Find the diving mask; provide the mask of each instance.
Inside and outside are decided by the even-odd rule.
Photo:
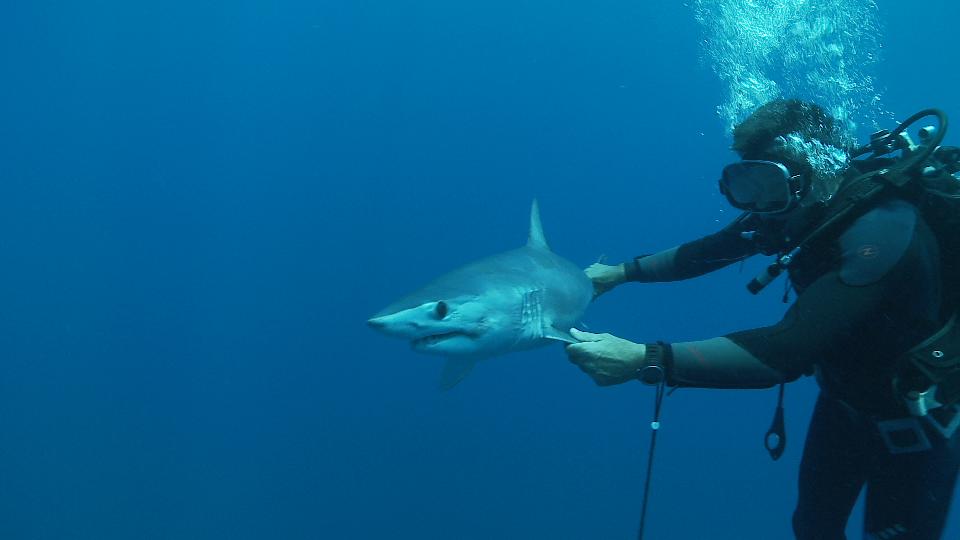
[[[802,175],[792,175],[785,165],[774,161],[758,160],[743,160],[726,166],[719,181],[720,190],[732,205],[738,209],[758,214],[777,214],[789,211],[796,205],[801,196],[803,188]]]

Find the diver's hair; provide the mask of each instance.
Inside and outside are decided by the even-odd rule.
[[[797,99],[777,99],[763,105],[734,128],[732,149],[742,157],[756,155],[763,152],[779,137],[794,133],[806,140],[818,140],[822,143],[840,148],[845,147],[843,137],[837,128],[835,119],[818,105]]]
[[[839,187],[843,173],[849,166],[849,150],[851,145],[835,118],[816,104],[795,99],[777,99],[762,106],[734,128],[732,149],[745,159],[775,159],[785,164],[793,173],[808,175],[806,199],[825,203],[833,197]]]

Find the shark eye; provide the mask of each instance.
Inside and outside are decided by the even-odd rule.
[[[448,307],[445,301],[438,301],[435,307],[435,313],[438,319],[444,319],[448,313]]]

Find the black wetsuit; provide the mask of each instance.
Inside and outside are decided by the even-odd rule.
[[[698,342],[648,345],[666,348],[656,353],[672,359],[666,368],[669,385],[714,388],[762,388],[816,373],[821,389],[804,449],[799,479],[799,501],[792,521],[797,539],[843,540],[845,525],[862,486],[867,485],[866,538],[936,540],[942,533],[960,463],[960,429],[949,440],[920,419],[911,417],[892,389],[895,362],[901,354],[933,333],[942,323],[940,256],[935,236],[914,207],[900,200],[889,200],[861,216],[835,240],[797,258],[790,267],[790,277],[799,297],[778,324]],[[766,250],[740,234],[762,224],[752,217],[738,220],[720,232],[655,255],[642,257],[627,266],[628,279],[635,281],[672,281],[701,275]],[[930,447],[924,451],[911,447],[925,437]]]

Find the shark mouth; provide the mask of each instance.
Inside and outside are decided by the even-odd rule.
[[[412,341],[411,344],[414,349],[418,349],[427,348],[449,339],[460,336],[470,336],[466,332],[458,331],[452,331],[450,332],[435,334],[418,338]]]

